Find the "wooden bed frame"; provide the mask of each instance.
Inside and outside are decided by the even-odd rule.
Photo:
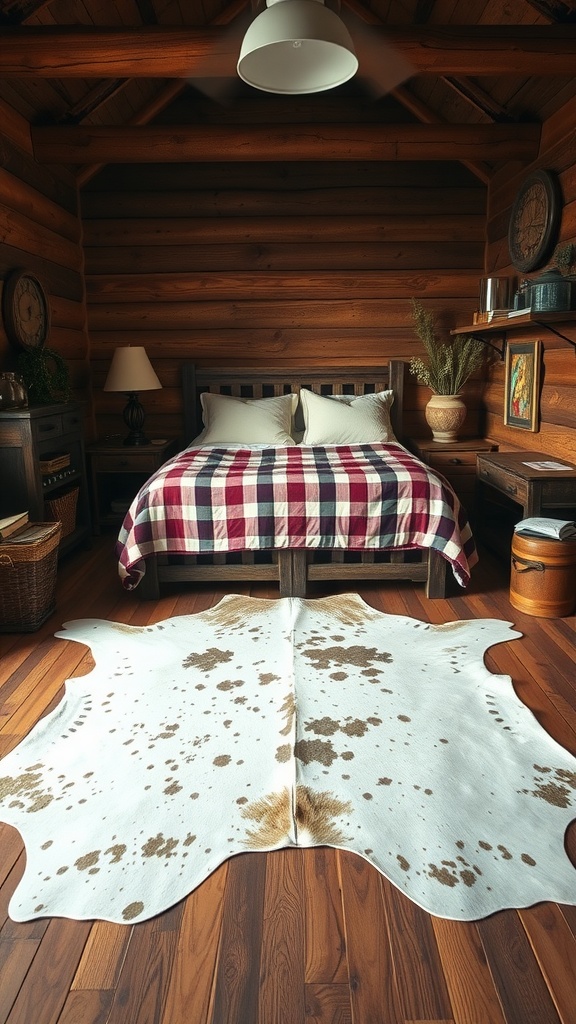
[[[146,559],[146,573],[134,593],[145,599],[157,599],[160,595],[160,584],[167,582],[234,581],[267,580],[279,582],[280,596],[305,597],[308,581],[348,580],[352,582],[372,580],[405,579],[425,583],[427,597],[444,598],[450,566],[437,551],[421,551],[421,561],[405,561],[405,551],[391,551],[387,562],[376,561],[374,552],[331,551],[329,561],[313,561],[313,553],[303,548],[271,552],[271,561],[263,564],[254,558],[254,552],[247,552],[240,563],[228,564],[223,555],[214,555],[211,564],[200,564],[193,558],[187,560],[185,556],[157,555]],[[402,441],[403,390],[405,363],[392,359],[387,367],[307,368],[297,371],[276,368],[264,370],[257,368],[198,368],[189,363],[183,365],[183,391],[185,426],[184,448],[202,430],[200,394],[204,391],[255,399],[297,392],[304,386],[320,394],[348,394],[361,395],[391,388],[396,393],[390,416],[397,440]]]

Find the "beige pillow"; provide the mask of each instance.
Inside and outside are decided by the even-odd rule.
[[[298,399],[296,393],[276,397],[253,400],[207,392],[200,394],[205,428],[197,439],[198,443],[231,444],[268,444],[274,446],[290,446],[295,444],[291,431]]]
[[[361,396],[320,396],[306,389],[301,389],[300,397],[304,415],[305,429],[301,444],[309,445],[360,444],[391,442],[396,441],[390,421],[390,410],[395,396],[392,391],[384,391]]]

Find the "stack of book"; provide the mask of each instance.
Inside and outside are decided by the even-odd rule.
[[[529,315],[531,312],[531,307],[524,307],[526,308],[515,309],[508,311],[508,317],[510,318],[517,317],[525,315]]]
[[[6,517],[0,519],[0,542],[15,536],[27,526],[29,521],[29,515],[27,511]]]
[[[492,322],[494,320],[507,319],[510,311],[507,309],[496,309],[488,311],[476,311],[473,316],[473,324],[483,324]]]
[[[495,309],[491,310],[487,313],[487,322],[491,322],[494,320],[506,318],[507,320],[509,313],[509,309]]]

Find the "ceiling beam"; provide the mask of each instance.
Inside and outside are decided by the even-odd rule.
[[[491,162],[518,160],[529,163],[537,157],[541,126],[528,124],[511,125],[355,124],[286,124],[272,125],[204,125],[90,126],[39,126],[31,129],[34,157],[39,162],[73,164],[92,162],[118,163],[240,161],[338,161],[487,160]]]
[[[556,23],[576,23],[576,13],[572,1],[564,2],[561,0],[527,0],[528,4],[544,16]]]
[[[391,94],[399,103],[416,116],[418,120],[424,123],[443,123],[446,119],[440,118],[436,112],[410,90],[403,85],[399,85],[391,90]],[[382,25],[383,21],[379,17],[357,0],[344,0],[344,11],[348,11],[351,16],[356,18],[363,25]],[[477,161],[464,160],[460,162],[486,185],[490,180],[492,170],[489,164],[484,161]],[[430,0],[418,0],[414,17],[415,24],[425,24],[428,20],[432,10],[433,4]],[[451,80],[442,75],[441,80],[447,83]],[[451,81],[458,82],[458,78],[452,78]]]
[[[104,79],[98,83],[84,95],[81,100],[72,106],[56,120],[61,124],[79,124],[93,113],[113,96],[126,88],[129,83],[128,79]]]
[[[158,21],[154,4],[151,0],[136,0],[136,6],[140,15],[143,24],[157,24]]]
[[[173,80],[168,82],[160,92],[134,113],[127,123],[133,125],[146,125],[165,109],[186,87],[188,83],[184,80]],[[240,15],[244,14],[246,6],[246,0],[232,0],[223,11],[214,17],[210,23],[211,25],[228,26]],[[86,184],[102,167],[102,163],[91,163],[78,168],[77,181],[80,186]]]
[[[219,27],[173,28],[153,25],[134,28],[97,28],[81,26],[8,27],[4,29],[0,57],[0,78],[18,78],[133,77],[137,78],[224,77],[236,74],[239,38]],[[533,26],[488,26],[370,27],[371,47],[379,40],[396,48],[418,73],[446,75],[533,75],[536,68],[540,76],[573,75],[576,58],[576,25]],[[362,55],[360,51],[360,75],[362,71]]]
[[[417,0],[417,1],[414,13],[414,24],[426,24],[428,21],[434,7],[435,0]]]
[[[392,92],[393,97],[403,106],[417,117],[421,122],[429,124],[441,124],[446,122],[441,120],[436,113],[411,92],[403,86],[398,86]],[[490,165],[482,160],[466,160],[461,161],[469,170],[485,184],[490,181],[491,173]]]
[[[0,5],[0,24],[5,25],[19,25],[24,24],[31,18],[45,8],[49,6],[52,0],[9,0]]]
[[[515,119],[496,101],[476,83],[467,77],[442,76],[442,81],[477,110],[495,122],[502,123],[514,123]]]

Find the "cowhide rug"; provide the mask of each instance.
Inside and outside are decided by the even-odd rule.
[[[355,594],[315,600],[227,597],[211,610],[140,627],[89,619],[68,622],[57,636],[89,645],[97,665],[89,675],[68,681],[64,699],[0,765],[0,815],[25,838],[27,870],[9,908],[17,922],[50,915],[127,922],[144,920],[181,900],[227,858],[248,851],[325,844],[353,851],[365,858],[421,907],[440,917],[467,920],[545,900],[576,903],[576,872],[564,852],[563,835],[576,810],[576,760],[548,736],[515,694],[509,677],[489,674],[482,659],[489,646],[520,637],[506,622],[491,619],[453,622],[440,626],[373,610]]]

